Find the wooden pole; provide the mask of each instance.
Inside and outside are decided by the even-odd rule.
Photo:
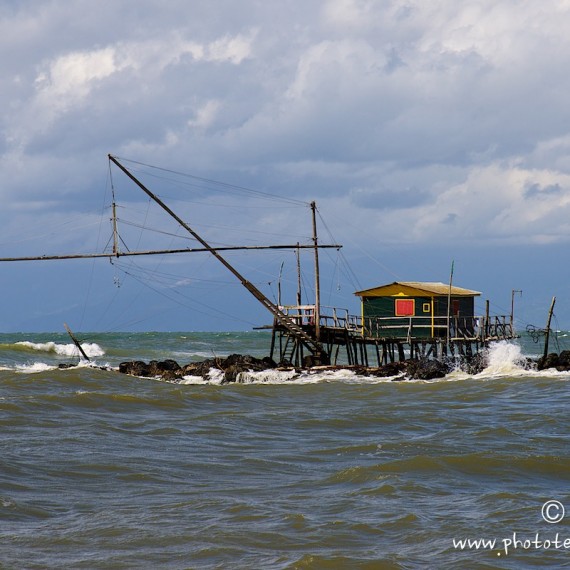
[[[84,351],[80,343],[76,338],[71,330],[65,322],[64,326],[67,332],[71,338],[73,342],[85,360],[90,361],[90,359]]]
[[[511,331],[511,335],[515,334],[514,333],[514,303],[515,293],[519,293],[522,297],[523,290],[515,290],[513,289],[511,293],[511,312],[510,317]]]
[[[450,275],[448,295],[447,312],[447,343],[449,346],[450,338],[450,324],[451,302],[451,298],[452,286],[454,266],[454,261],[452,261]]]
[[[314,245],[302,245],[297,244],[293,245],[248,246],[234,246],[191,248],[156,250],[132,251],[105,253],[72,254],[52,255],[31,256],[11,257],[0,257],[0,262],[33,261],[50,261],[55,260],[78,259],[106,258],[138,256],[189,253],[228,251],[262,250],[273,249],[314,249]],[[317,246],[320,248],[337,248],[342,246],[326,244]]]
[[[548,354],[549,346],[550,329],[554,306],[555,305],[556,297],[553,297],[552,300],[548,315],[545,333],[545,341],[543,357],[545,360]]]
[[[299,243],[297,243],[296,253],[297,271],[297,305],[300,306],[302,301],[301,282],[301,275],[300,256],[300,252]]]
[[[113,238],[113,254],[118,257],[119,256],[118,241],[117,219],[116,216],[116,204],[114,200],[114,196],[113,195],[112,212],[112,216]]]
[[[282,274],[284,263],[283,261],[280,266],[278,281],[278,286],[277,303],[280,308],[282,304],[281,291],[281,286]]]
[[[319,344],[320,340],[320,273],[319,266],[318,245],[318,241],[316,221],[316,204],[313,200],[310,205],[312,214],[313,239],[314,247],[315,273],[315,339]]]

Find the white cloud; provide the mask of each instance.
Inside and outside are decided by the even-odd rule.
[[[206,58],[208,61],[219,62],[227,61],[237,65],[241,63],[245,59],[251,55],[251,48],[252,38],[243,35],[239,35],[234,37],[226,36],[210,43],[207,47],[206,52]]]
[[[330,0],[324,4],[323,13],[326,22],[330,25],[341,28],[351,28],[359,30],[370,25],[370,18],[374,3],[369,0]]]
[[[36,103],[47,114],[54,116],[88,96],[93,86],[100,81],[120,70],[115,61],[114,50],[107,48],[90,52],[78,52],[66,54],[49,63],[45,72],[41,72],[36,79],[36,88],[38,92]]]
[[[201,62],[238,65],[251,55],[255,33],[230,35],[226,34],[215,40],[203,43],[186,39],[180,32],[170,32],[159,40],[131,41],[122,40],[102,48],[68,51],[41,62],[33,83],[29,88],[26,102],[12,105],[18,110],[14,115],[4,117],[6,141],[15,153],[24,152],[25,147],[31,143],[38,134],[42,135],[55,128],[65,115],[80,109],[113,107],[112,91],[121,88],[121,93],[115,93],[115,100],[124,104],[124,99],[136,104],[142,95],[154,92],[153,82],[160,82],[170,68],[180,66],[188,56],[193,63]],[[214,118],[217,104],[210,100],[195,111],[196,120],[203,126]],[[21,84],[22,77],[18,76],[13,81]],[[166,138],[172,142],[172,133]]]
[[[465,179],[445,189],[433,187],[423,197],[419,192],[406,198],[398,196],[393,200],[392,191],[379,191],[372,196],[379,206],[385,199],[385,208],[377,209],[373,216],[377,238],[387,243],[397,241],[412,243],[452,243],[458,245],[492,243],[505,245],[509,244],[550,243],[567,241],[570,229],[570,174],[545,170],[528,169],[515,162],[505,163],[498,162],[487,165],[474,167],[465,170]],[[360,215],[348,204],[344,210],[355,218]],[[352,200],[358,204],[363,195],[361,191],[352,195]]]

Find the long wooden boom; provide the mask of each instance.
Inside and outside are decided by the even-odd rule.
[[[25,256],[17,257],[0,257],[0,262],[25,261],[59,260],[68,259],[112,258],[132,256],[139,256],[186,253],[193,253],[217,251],[267,250],[268,249],[314,249],[314,245],[302,245],[296,244],[294,245],[247,246],[228,246],[208,248],[189,248],[158,250],[136,251],[130,251],[111,253],[62,254],[58,255]],[[340,249],[341,245],[328,244],[317,246],[320,248],[331,248]]]

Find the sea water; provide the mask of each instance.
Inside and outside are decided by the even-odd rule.
[[[349,371],[302,374],[268,372],[249,375],[242,383],[222,385],[214,373],[208,381],[188,377],[178,384],[122,375],[114,370],[122,360],[172,358],[182,363],[237,353],[266,356],[270,345],[267,332],[243,333],[139,333],[78,335],[92,363],[80,362],[68,335],[0,335],[0,569],[82,568],[86,569],[145,568],[259,569],[557,568],[568,566],[570,543],[569,372],[528,370],[525,357],[538,357],[542,348],[523,338],[521,343],[498,343],[490,348],[487,370],[472,377],[460,371],[434,381],[396,381],[359,376]]]

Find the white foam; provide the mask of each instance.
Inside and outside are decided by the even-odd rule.
[[[390,382],[396,377],[379,377],[358,375],[354,371],[340,368],[336,370],[316,369],[308,370],[299,372],[295,370],[279,370],[269,369],[261,371],[255,371],[240,372],[237,376],[236,382],[244,384],[262,383],[269,384],[313,384],[334,382],[364,384],[364,383],[373,384],[386,382]]]
[[[28,341],[21,341],[14,344],[40,352],[54,353],[61,356],[67,356],[74,357],[79,355],[79,349],[73,344],[58,344],[54,342],[36,343]],[[81,346],[85,353],[89,357],[97,357],[102,356],[106,353],[97,343],[81,343]]]
[[[39,373],[55,369],[56,367],[41,362],[37,362],[32,364],[26,365],[20,365],[16,366],[16,370],[23,373]]]
[[[237,374],[236,382],[241,383],[279,383],[290,382],[297,379],[299,376],[295,370],[285,371],[277,371],[269,369],[255,372],[253,371],[241,372]]]
[[[207,384],[208,382],[204,380],[201,376],[193,376],[187,375],[189,376],[183,376],[179,383],[185,385],[194,385]]]
[[[205,379],[200,376],[191,376],[193,375],[184,376],[180,382],[180,384],[221,384],[224,378],[224,372],[218,369],[211,368],[208,373],[208,377],[209,378]]]
[[[487,367],[477,376],[518,375],[527,371],[525,368],[526,360],[519,345],[506,341],[498,341],[500,342],[491,343],[486,353]]]

